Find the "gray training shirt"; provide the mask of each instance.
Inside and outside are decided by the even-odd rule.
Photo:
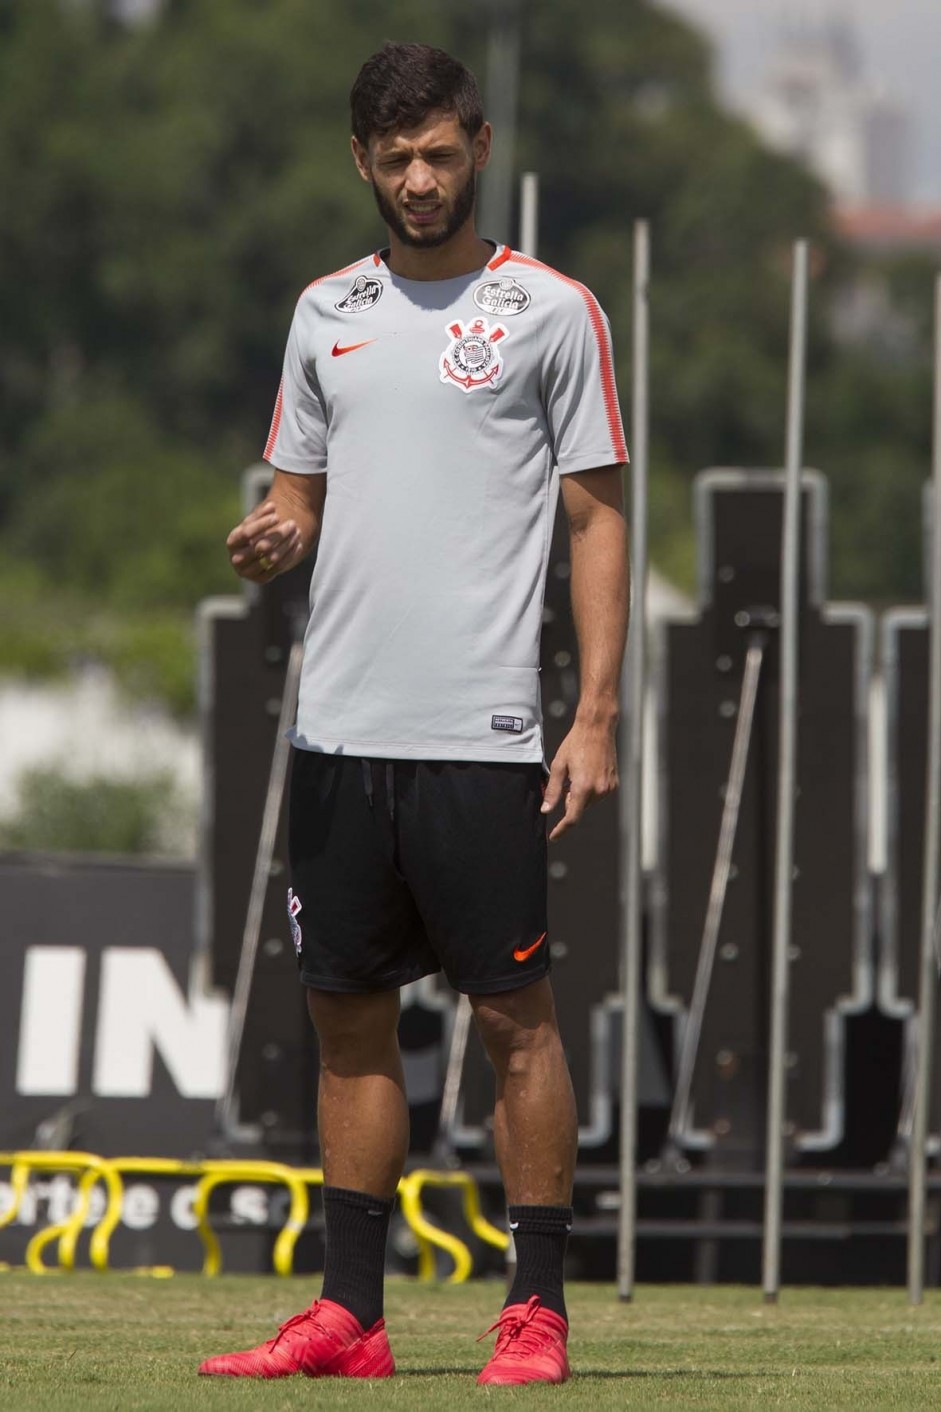
[[[537,261],[500,246],[486,268],[444,281],[413,281],[392,274],[378,253],[313,283],[299,298],[288,341],[284,371],[264,458],[287,473],[329,475],[321,537],[313,576],[294,744],[306,749],[375,757],[540,762],[543,756],[538,660],[547,557],[558,493],[558,476],[627,461],[607,321],[591,291]]]

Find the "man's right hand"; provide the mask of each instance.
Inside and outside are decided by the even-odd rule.
[[[283,511],[269,498],[252,510],[228,535],[226,542],[232,567],[240,577],[255,583],[264,583],[300,562],[307,552],[301,531],[294,519],[284,517]]]

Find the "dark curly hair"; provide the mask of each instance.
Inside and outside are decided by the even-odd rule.
[[[350,96],[352,133],[365,148],[371,136],[383,135],[398,129],[419,126],[430,112],[438,110],[455,114],[470,138],[476,135],[484,121],[480,94],[475,77],[462,63],[442,50],[421,44],[388,42],[364,63],[355,81]]]

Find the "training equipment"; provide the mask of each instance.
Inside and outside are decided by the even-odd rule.
[[[212,1357],[204,1361],[198,1370],[200,1375],[242,1377],[267,1379],[303,1374],[309,1377],[332,1376],[366,1378],[390,1377],[396,1370],[382,1318],[366,1332],[349,1310],[329,1300],[320,1300],[281,1325],[277,1335],[254,1349]]]
[[[568,1322],[559,1315],[543,1307],[539,1298],[534,1295],[525,1303],[507,1306],[487,1332],[498,1331],[494,1353],[476,1380],[481,1385],[515,1385],[533,1382],[562,1383],[571,1376],[566,1349]]]

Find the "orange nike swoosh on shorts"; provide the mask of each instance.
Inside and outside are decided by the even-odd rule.
[[[513,958],[518,962],[524,962],[533,954],[537,951],[546,937],[547,933],[545,931],[535,942],[528,947],[524,948],[516,948],[513,953]]]
[[[332,356],[336,357],[356,350],[368,345],[377,340],[371,339],[356,344],[345,346],[341,346],[336,341],[332,350]]]

